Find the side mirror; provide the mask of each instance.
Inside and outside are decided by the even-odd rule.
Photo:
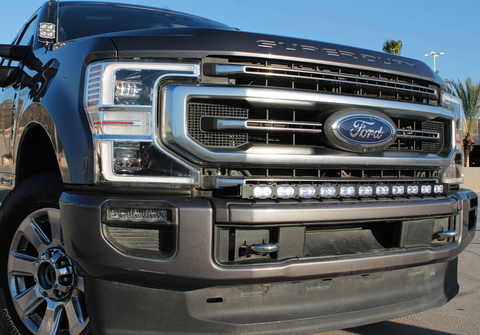
[[[0,45],[0,58],[16,61],[24,61],[28,58],[31,53],[32,48],[31,46],[9,45]],[[21,69],[19,67],[5,66],[0,66],[0,87],[7,87],[13,84],[18,80],[20,73]]]
[[[0,45],[0,57],[2,58],[11,60],[16,61],[21,61],[25,60],[27,56],[28,56],[32,49],[30,46],[10,45]]]
[[[10,85],[14,84],[19,76],[20,71],[20,67],[1,66],[0,69],[0,87],[7,87]]]

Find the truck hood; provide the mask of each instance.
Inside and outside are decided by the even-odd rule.
[[[117,49],[119,58],[169,58],[200,59],[207,56],[250,56],[255,57],[296,59],[302,61],[315,62],[337,66],[345,66],[412,76],[430,80],[442,83],[441,78],[428,66],[423,62],[417,60],[381,52],[322,42],[271,35],[235,31],[192,28],[175,28],[171,29],[151,29],[122,32],[109,35]]]

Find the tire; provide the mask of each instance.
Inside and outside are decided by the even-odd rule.
[[[11,192],[5,200],[0,209],[0,326],[4,335],[17,334],[62,334],[83,335],[90,334],[89,319],[85,309],[83,277],[80,272],[65,253],[60,222],[59,197],[65,189],[57,173],[43,173],[29,179]]]

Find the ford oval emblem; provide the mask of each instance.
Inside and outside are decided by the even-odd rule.
[[[375,111],[364,109],[358,109],[350,109],[335,113],[326,119],[324,128],[326,137],[333,146],[345,150],[359,152],[365,152],[378,151],[390,146],[395,141],[396,135],[396,127],[392,120],[387,116],[381,113]]]

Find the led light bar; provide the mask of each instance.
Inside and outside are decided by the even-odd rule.
[[[430,194],[432,192],[432,188],[431,185],[422,185],[421,188],[421,192],[423,195],[428,194]]]
[[[417,195],[419,190],[418,185],[408,185],[407,188],[407,194],[410,195]]]
[[[269,197],[272,195],[272,187],[269,186],[261,187],[258,186],[254,188],[254,193],[255,197],[259,198],[264,197],[268,198]]]
[[[443,185],[435,185],[434,188],[434,194],[440,194],[444,192],[444,188]]]
[[[405,193],[405,187],[402,185],[394,185],[392,188],[392,195],[404,195]]]
[[[323,197],[334,197],[336,194],[336,187],[332,186],[325,186],[320,188],[320,196]]]
[[[317,199],[342,198],[366,198],[405,197],[414,196],[445,195],[448,190],[444,184],[422,183],[408,184],[410,183],[402,184],[395,183],[390,185],[386,183],[378,184],[367,184],[360,183],[356,185],[350,183],[340,184],[304,184],[284,185],[272,183],[273,184],[251,184],[243,186],[241,192],[242,198],[255,199],[309,199],[313,198]]]
[[[355,194],[355,187],[353,186],[341,186],[340,188],[340,192],[339,192],[341,196],[354,196]]]
[[[300,187],[299,191],[299,195],[302,197],[311,197],[315,196],[316,192],[316,188],[312,186],[308,187]]]
[[[373,187],[371,186],[359,186],[358,189],[358,195],[362,197],[365,196],[369,197],[373,195]]]
[[[278,187],[277,190],[277,196],[280,197],[293,197],[295,193],[295,189],[293,187],[289,186],[290,187]]]
[[[375,194],[378,196],[388,196],[389,194],[389,186],[385,185],[377,185],[375,189]]]

